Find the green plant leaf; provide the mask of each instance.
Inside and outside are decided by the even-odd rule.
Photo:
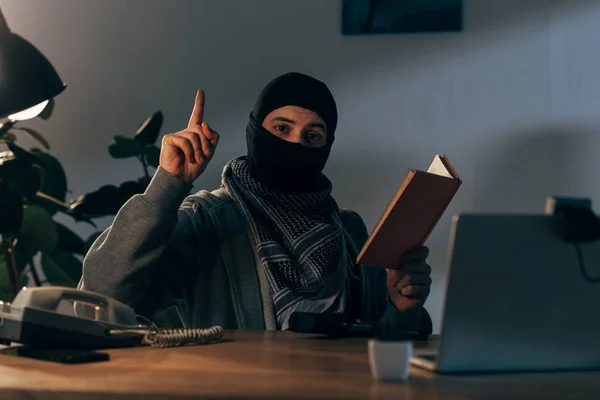
[[[144,188],[147,188],[152,178],[149,178],[144,176],[138,179],[138,182],[143,185]]]
[[[81,237],[64,225],[55,221],[56,228],[58,237],[58,242],[55,251],[59,250],[74,254],[85,255],[85,242]]]
[[[17,123],[14,121],[10,121],[10,120],[0,124],[0,138],[7,134],[12,127]]]
[[[3,257],[0,256],[0,300],[7,302],[12,302],[13,298],[12,290],[10,280],[6,263]]]
[[[24,272],[30,259],[31,259],[32,255],[29,255],[28,250],[23,247],[24,246],[20,245],[20,241],[16,241],[17,243],[14,247],[17,274],[21,277],[20,281],[25,285],[27,283],[23,281]],[[0,260],[3,264],[5,261],[3,255],[4,254],[0,254]],[[10,283],[11,282],[7,281],[9,292],[11,289]],[[5,268],[6,266],[4,263],[4,267],[0,266],[0,268]],[[5,273],[8,273],[8,270],[5,270]],[[2,283],[0,281],[0,286]]]
[[[47,105],[44,109],[38,116],[40,118],[44,120],[48,120],[51,116],[53,112],[55,104],[55,102],[54,98],[51,98],[48,103]]]
[[[118,187],[111,185],[106,185],[101,187],[96,191],[81,195],[71,201],[70,209],[73,216],[79,216],[83,215],[95,218],[110,215],[115,215],[130,197],[136,194],[143,193],[146,187],[145,185],[138,181],[126,181]]]
[[[67,191],[67,179],[66,174],[59,160],[50,154],[36,148],[31,149],[31,154],[35,155],[39,160],[39,163],[43,170],[41,185],[39,191],[60,201],[65,202]]]
[[[58,235],[55,223],[51,216],[45,209],[38,205],[25,205],[23,208],[23,221],[19,235],[19,239],[31,243],[34,248],[41,251],[48,252],[54,250],[58,243]]]
[[[137,181],[127,181],[120,184],[119,188],[123,202],[119,207],[119,208],[128,200],[133,196],[144,192],[146,188],[141,182]]]
[[[11,157],[8,153],[5,158],[17,158],[25,161],[31,164],[40,165],[41,162],[38,157],[26,150],[14,143],[6,143],[12,155]]]
[[[85,253],[87,254],[88,250],[89,251],[93,244],[96,240],[102,233],[102,231],[99,231],[92,233],[87,239],[85,243]]]
[[[39,276],[39,269],[34,269],[35,267],[33,264],[33,256],[26,256],[20,252],[24,249],[20,248],[18,251],[15,247],[15,253],[17,265],[21,286],[40,286],[43,281],[43,277]],[[38,279],[36,282],[35,275]],[[40,285],[37,285],[39,281]]]
[[[149,145],[154,143],[157,139],[161,128],[163,123],[163,115],[161,111],[157,111],[145,121],[142,124],[138,129],[135,136],[135,140],[144,145]]]
[[[81,263],[75,258],[66,253],[59,255],[55,252],[50,253],[42,253],[40,261],[42,269],[46,277],[47,282],[54,286],[76,287],[77,285],[78,279],[71,276],[67,271],[70,270],[79,270],[79,275],[81,275]]]
[[[15,135],[12,133],[7,133],[0,137],[0,143],[12,143],[16,141],[16,135]]]
[[[97,229],[97,226],[93,220],[89,216],[75,213],[71,210],[65,214],[71,217],[74,221],[79,222],[83,222],[87,223],[92,226],[92,227]]]
[[[113,185],[106,185],[101,187],[96,191],[78,196],[70,204],[71,212],[75,215],[85,215],[93,217],[98,217],[110,215],[115,215],[126,200],[119,188]]]
[[[116,214],[129,198],[136,194],[143,193],[147,186],[138,181],[126,181],[118,187],[111,185],[107,185],[100,187],[97,191],[81,195],[71,201],[71,212],[75,215],[87,215],[95,218],[98,217]]]
[[[0,179],[9,189],[17,191],[29,198],[33,197],[40,187],[42,178],[42,171],[38,166],[33,165],[22,159],[18,158],[14,158],[12,159],[4,159],[0,160]]]
[[[30,244],[26,240],[22,240],[19,237],[14,247],[15,255],[15,259],[17,266],[18,272],[22,273],[27,265],[30,261],[35,255],[39,251]]]
[[[146,148],[145,153],[146,160],[150,166],[155,167],[153,168],[158,168],[159,164],[160,154],[160,148],[157,148],[159,147],[153,145]]]
[[[24,210],[23,209],[23,196],[18,192],[10,189],[4,185],[0,185],[0,234],[17,234],[20,230],[22,226]]]
[[[119,159],[132,157],[141,155],[144,151],[144,145],[138,141],[134,139],[127,138],[122,136],[115,136],[113,142],[109,146],[109,152],[112,157]]]
[[[84,214],[80,214],[77,212],[72,210],[69,204],[62,202],[47,195],[43,193],[38,192],[35,197],[29,200],[31,204],[35,204],[40,206],[47,210],[51,214],[58,212],[60,212],[72,218],[77,222],[84,222],[88,223],[95,228],[98,228],[91,218],[91,217]]]
[[[21,286],[38,286],[34,279],[29,280],[30,276],[27,272],[34,267],[29,264],[33,263],[33,258],[37,251],[38,250],[26,248],[22,245],[23,241],[17,240],[15,247],[15,258],[17,269],[19,275]],[[30,267],[29,269],[26,267]]]
[[[22,127],[15,127],[14,130],[19,130],[24,132],[28,134],[31,138],[35,140],[43,146],[46,150],[50,150],[50,145],[44,137],[38,132],[30,128]]]
[[[13,296],[10,280],[6,263],[2,253],[0,251],[0,300],[7,301],[11,301]],[[17,244],[14,248],[17,273],[21,279],[20,280],[23,286],[27,283],[23,278],[25,269],[30,258],[27,254],[23,253],[23,247],[19,245],[17,240]]]
[[[58,267],[62,273],[69,277],[69,282],[73,282],[76,284],[80,280],[82,273],[82,261],[69,252],[58,249],[56,249],[50,253],[42,253],[42,259],[50,259],[54,265],[58,266]],[[46,275],[50,284],[55,285],[59,285],[56,283]],[[42,260],[42,268],[45,274],[47,273]]]

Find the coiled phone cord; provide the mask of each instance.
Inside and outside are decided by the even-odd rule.
[[[174,347],[186,345],[199,345],[206,344],[217,341],[223,337],[224,331],[221,326],[214,326],[208,329],[190,328],[168,329],[162,329],[158,327],[148,319],[142,316],[137,318],[145,321],[146,325],[117,329],[111,329],[108,333],[112,335],[127,334],[143,334],[145,343],[150,344],[150,346],[163,348],[168,347]]]
[[[153,347],[173,347],[191,344],[198,345],[205,344],[219,340],[223,335],[223,328],[220,326],[216,326],[206,329],[195,329],[191,328],[175,329],[160,329],[155,327],[151,328],[145,336],[145,341]]]

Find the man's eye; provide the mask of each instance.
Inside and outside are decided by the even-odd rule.
[[[320,140],[322,136],[320,134],[313,132],[312,132],[308,134],[308,139],[312,141],[316,141]]]
[[[287,126],[283,125],[279,125],[275,126],[275,129],[281,132],[286,132],[287,130]]]

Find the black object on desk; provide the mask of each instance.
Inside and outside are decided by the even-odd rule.
[[[334,337],[360,337],[371,338],[375,337],[381,340],[426,340],[428,336],[428,332],[424,331],[413,331],[401,330],[399,331],[394,329],[382,330],[376,322],[367,321],[351,320],[340,313],[321,313],[295,312],[291,314],[289,324],[290,330],[299,333],[309,333],[322,334]]]
[[[0,354],[12,356],[30,358],[45,361],[67,364],[77,364],[104,361],[108,361],[110,358],[109,354],[95,351],[78,349],[56,348],[37,348],[26,346],[15,346],[0,350]]]

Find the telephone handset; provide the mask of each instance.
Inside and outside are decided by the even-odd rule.
[[[96,293],[63,287],[25,287],[17,295],[12,303],[0,302],[0,339],[11,342],[16,342],[33,346],[73,346],[96,349],[134,346],[146,343],[156,347],[168,347],[191,343],[196,344],[208,343],[222,337],[223,329],[219,326],[208,329],[184,329],[166,330],[157,328],[150,323],[139,323],[143,317],[138,317],[133,309],[118,301]],[[93,307],[94,313],[93,319],[60,312],[60,306],[69,306],[71,302]],[[72,305],[68,310],[74,310]]]

